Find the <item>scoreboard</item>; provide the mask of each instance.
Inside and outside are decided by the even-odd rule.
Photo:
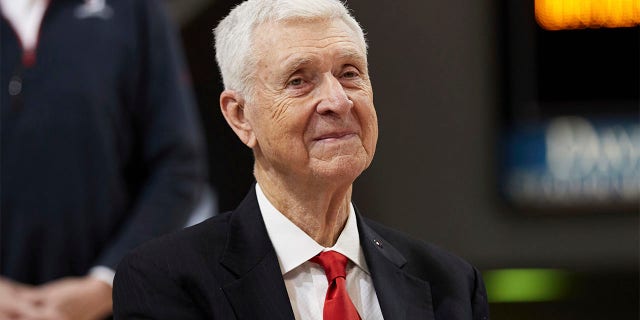
[[[500,191],[506,200],[517,207],[543,212],[591,211],[606,212],[639,211],[640,201],[640,0],[554,0],[518,1],[503,0],[502,5],[501,41],[502,91],[498,148]]]

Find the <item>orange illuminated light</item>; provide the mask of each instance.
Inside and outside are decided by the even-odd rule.
[[[538,24],[543,28],[549,30],[596,28],[607,27],[605,28],[630,27],[640,25],[640,0],[535,0],[535,14]]]

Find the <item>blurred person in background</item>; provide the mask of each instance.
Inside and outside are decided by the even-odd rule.
[[[1,0],[1,122],[0,175],[1,179],[0,244],[0,319],[36,318],[41,319],[98,319],[111,314],[111,293],[115,267],[125,253],[147,239],[184,226],[205,188],[206,173],[203,143],[179,43],[160,2],[153,0],[76,0],[60,1],[38,0]]]

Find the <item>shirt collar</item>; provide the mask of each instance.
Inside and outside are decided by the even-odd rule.
[[[278,258],[281,271],[283,275],[296,268],[316,255],[324,251],[335,251],[344,255],[357,266],[367,273],[369,273],[359,239],[359,234],[356,221],[355,211],[351,202],[349,205],[349,213],[347,221],[336,243],[333,247],[329,248],[324,247],[318,243],[276,209],[273,205],[266,197],[256,182],[256,193],[259,206],[267,231],[273,245]]]

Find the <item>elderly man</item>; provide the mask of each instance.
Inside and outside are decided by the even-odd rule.
[[[337,0],[249,0],[236,7],[215,29],[217,58],[225,86],[220,98],[221,109],[228,123],[243,143],[252,149],[255,157],[254,173],[257,183],[235,211],[220,215],[197,226],[151,242],[129,255],[120,265],[116,274],[114,300],[115,318],[199,319],[488,319],[488,311],[483,283],[477,271],[464,261],[428,244],[420,242],[368,220],[356,212],[351,202],[352,182],[372,163],[377,137],[377,122],[367,64],[366,45],[362,30],[343,5]]]

